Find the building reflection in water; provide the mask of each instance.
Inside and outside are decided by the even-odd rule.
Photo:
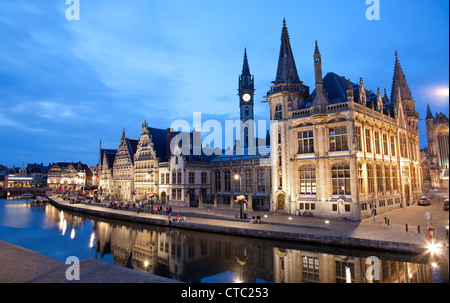
[[[95,256],[102,259],[107,255],[111,254],[115,264],[144,272],[158,275],[186,282],[242,282],[246,283],[263,282],[286,283],[372,283],[366,279],[366,272],[369,266],[365,263],[370,256],[370,252],[323,246],[305,245],[282,242],[181,230],[160,227],[104,222],[92,218],[93,228],[88,245],[95,250]],[[378,253],[379,280],[374,280],[373,283],[432,283],[433,279],[431,266],[416,257],[399,254]],[[82,224],[85,219],[49,207],[46,211],[48,220],[58,222],[62,234],[66,233],[68,228],[76,228]]]

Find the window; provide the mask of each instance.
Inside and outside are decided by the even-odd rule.
[[[275,120],[282,120],[282,107],[281,105],[277,105],[275,109]]]
[[[362,128],[363,127],[359,126],[356,128],[357,144],[357,149],[358,151],[362,151],[363,150],[362,147]]]
[[[396,151],[395,146],[396,145],[395,140],[395,136],[391,136],[391,156],[395,156],[396,155]]]
[[[177,176],[177,182],[178,184],[182,184],[182,175],[181,171],[178,171]]]
[[[302,131],[298,132],[298,153],[301,154],[310,153],[314,153],[314,145],[313,132],[314,131],[311,130],[307,131]]]
[[[258,169],[257,172],[257,192],[265,192],[265,178],[264,169]]]
[[[195,172],[189,172],[189,184],[195,184]]]
[[[351,282],[354,283],[355,281],[355,265],[352,263],[337,261],[335,262],[336,268],[336,283],[346,283],[347,281],[347,270],[351,271],[350,272]]]
[[[312,165],[307,165],[309,166],[304,166],[300,168],[300,193],[303,194],[316,194],[316,171],[314,166]]]
[[[253,190],[253,171],[251,170],[246,170],[245,175],[246,177],[245,181],[246,189],[247,192],[252,192]]]
[[[387,134],[383,134],[383,154],[387,156],[389,154],[388,149],[388,138]]]
[[[216,192],[220,192],[221,190],[221,175],[220,171],[215,171],[215,188]]]
[[[231,172],[229,170],[225,170],[227,171],[224,171],[224,191],[226,192],[230,192],[231,190]]]
[[[377,181],[377,189],[379,193],[382,193],[383,191],[383,183],[382,168],[380,164],[378,164],[376,165]]]
[[[166,184],[169,184],[170,182],[169,177],[170,179],[170,173],[166,173]]]
[[[364,175],[364,168],[362,163],[358,163],[358,174],[359,188],[359,192],[360,194],[365,192],[364,181],[365,176]]]
[[[239,173],[240,172],[234,172],[234,176],[233,177],[235,181],[235,189],[234,191],[236,192],[240,192],[240,185],[241,177]],[[235,177],[238,176],[237,178]]]
[[[332,172],[333,194],[337,195],[350,194],[351,194],[350,175],[350,168],[348,164],[338,164],[332,166]]]
[[[385,167],[384,172],[385,170],[385,184],[386,192],[391,192],[391,186],[390,173],[390,169],[388,164],[386,164]]]
[[[318,258],[302,256],[303,278],[303,282],[318,283],[319,281],[319,260]]]
[[[371,153],[372,151],[371,133],[371,132],[370,128],[365,130],[366,146],[366,152]]]
[[[372,164],[368,163],[367,165],[366,163],[367,169],[367,178],[368,184],[367,189],[368,187],[368,193],[370,194],[374,193],[374,181],[375,183],[374,176],[373,168]]]
[[[201,175],[201,183],[203,184],[207,184],[207,174],[206,172],[202,172]]]
[[[400,135],[400,153],[401,157],[407,157],[407,143],[406,136],[404,135]]]
[[[176,184],[177,183],[176,180],[177,175],[175,169],[172,173],[172,184]]]
[[[398,188],[399,183],[397,167],[394,164],[392,167],[393,189],[396,191],[398,191],[399,186]]]
[[[330,151],[343,151],[348,150],[347,135],[347,130],[346,126],[341,126],[339,127],[334,127],[330,128],[329,134],[330,144]]]
[[[379,132],[375,132],[375,151],[377,154],[381,154],[380,143],[380,134]]]

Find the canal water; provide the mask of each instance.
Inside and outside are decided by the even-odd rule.
[[[63,211],[49,204],[37,206],[30,204],[29,200],[0,200],[0,239],[44,254],[64,262],[70,256],[76,256],[81,260],[92,258],[141,271],[186,282],[199,283],[261,282],[280,283],[366,283],[368,278],[380,283],[427,283],[448,281],[448,272],[430,265],[430,260],[421,256],[359,250],[328,246],[293,243],[282,241],[274,241],[181,230],[173,228],[133,224],[102,219]]]

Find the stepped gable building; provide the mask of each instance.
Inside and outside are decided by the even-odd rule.
[[[427,108],[426,125],[428,147],[422,151],[423,160],[422,164],[424,173],[424,188],[430,188],[449,189],[449,120],[442,112],[433,116],[429,104]]]
[[[270,151],[267,147],[269,135],[264,139],[255,139],[255,130],[252,125],[254,117],[254,76],[250,74],[247,52],[245,49],[242,73],[239,77],[238,89],[240,116],[242,126],[239,130],[242,140],[237,140],[233,148],[225,150],[201,146],[201,132],[194,130],[188,133],[177,132],[172,129],[160,129],[149,127],[147,120],[143,123],[139,140],[128,140],[124,132],[118,149],[102,149],[100,143],[99,169],[99,183],[101,195],[113,198],[127,200],[131,199],[151,201],[165,205],[176,205],[198,207],[203,207],[209,204],[216,207],[233,208],[236,196],[245,194],[250,208],[269,210],[270,206],[270,171]],[[264,148],[265,153],[259,152]]]
[[[266,142],[256,141],[251,122],[254,118],[254,77],[250,72],[247,53],[245,49],[242,73],[239,77],[238,90],[241,127],[241,140],[236,142],[233,148],[212,153],[207,147],[201,148],[201,133],[194,131],[186,135],[189,139],[188,149],[174,139],[179,133],[173,131],[149,128],[146,121],[142,126],[141,136],[134,149],[131,142],[123,136],[113,164],[112,175],[102,171],[101,176],[112,176],[113,185],[111,193],[113,197],[128,199],[136,193],[136,198],[148,200],[167,205],[234,208],[236,196],[245,194],[249,208],[292,214],[305,214],[323,217],[334,217],[357,221],[372,214],[374,209],[378,213],[412,204],[422,193],[422,174],[419,144],[418,125],[419,116],[415,109],[415,104],[396,51],[391,96],[390,100],[385,89],[383,95],[379,87],[375,93],[366,88],[362,77],[355,83],[333,72],[322,75],[322,55],[316,42],[312,58],[315,74],[315,82],[313,91],[300,79],[294,58],[286,22],[283,21],[280,51],[275,79],[265,97],[270,109],[270,137],[268,131]]]
[[[84,187],[84,186],[93,185],[94,179],[94,174],[91,168],[87,165],[80,162],[75,163],[65,162],[58,162],[53,164],[53,165],[48,172],[47,182],[47,186],[51,189],[62,190],[78,190]]]
[[[271,139],[272,193],[273,209],[291,214],[307,211],[317,216],[344,218],[357,221],[372,214],[371,209],[376,209],[378,213],[395,208],[412,204],[422,193],[418,123],[419,117],[396,52],[391,101],[378,89],[376,94],[366,89],[362,77],[358,85],[334,73],[329,73],[322,79],[322,56],[316,41],[313,57],[315,76],[315,89],[310,95],[309,87],[304,85],[298,74],[285,21],[282,30],[280,54],[276,78],[266,97],[270,108],[271,126]]]

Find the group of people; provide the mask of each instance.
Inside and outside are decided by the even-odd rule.
[[[173,223],[183,221],[187,220],[186,219],[186,217],[185,216],[181,217],[180,215],[177,215],[175,219],[172,219],[170,215],[168,217],[169,222],[173,224]]]
[[[252,224],[260,224],[261,222],[261,218],[258,214],[258,217],[257,215],[255,219],[255,216],[252,216],[252,218],[249,223]]]
[[[163,207],[161,206],[157,206],[155,210],[155,214],[162,214],[160,213],[164,211],[167,216],[168,214],[169,216],[172,212],[172,210],[171,206],[167,206],[165,210],[163,210]]]

